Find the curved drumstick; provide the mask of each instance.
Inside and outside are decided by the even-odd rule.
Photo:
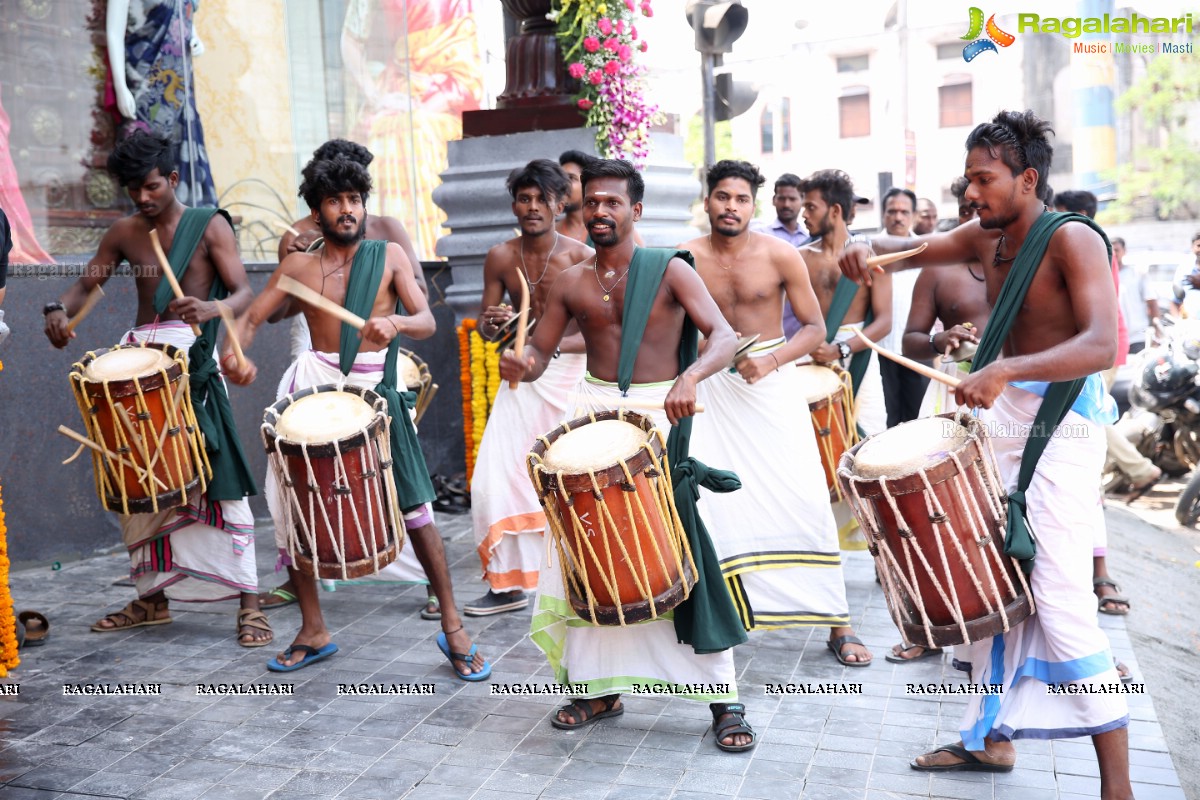
[[[99,300],[103,298],[105,293],[98,283],[91,290],[82,306],[72,318],[68,321],[67,326],[68,332],[72,332],[92,310]]]
[[[237,335],[233,312],[225,303],[217,300],[217,305],[218,311],[226,327],[226,334],[234,353],[240,370],[246,370],[246,362],[244,354]]]
[[[271,223],[284,232],[292,234],[294,236],[299,236],[300,234],[293,226],[276,218],[271,218]]]
[[[878,354],[917,372],[926,377],[944,384],[952,388],[956,388],[960,384],[959,380],[940,371],[887,350],[881,347],[871,340],[857,328],[855,332],[864,343]]]
[[[362,330],[366,323],[364,319],[298,281],[286,275],[279,278],[278,285],[279,289],[324,312],[350,325],[358,330]]]
[[[928,246],[927,242],[915,248],[894,253],[874,256],[867,258],[866,262],[868,266],[878,272],[884,272],[884,266],[891,263],[909,258],[923,252]]]
[[[517,322],[516,338],[513,347],[514,354],[520,359],[523,354],[527,333],[526,329],[530,306],[530,291],[524,273],[518,270],[518,276],[521,289],[520,300],[520,309]],[[510,390],[516,390],[521,382],[518,381],[510,381]]]
[[[159,262],[161,271],[171,287],[176,299],[184,299],[185,296],[175,276],[167,258],[163,250],[156,230],[152,229],[149,234],[155,252]],[[194,323],[189,326],[197,337],[201,336],[201,329]]]

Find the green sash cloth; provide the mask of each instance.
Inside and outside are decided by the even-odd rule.
[[[207,491],[209,501],[237,500],[257,493],[257,488],[239,438],[226,388],[213,355],[221,318],[216,317],[200,325],[201,333],[188,352],[190,394],[198,425],[204,436],[206,450],[213,472]],[[177,280],[181,282],[212,217],[219,212],[233,226],[229,214],[221,208],[185,208],[172,241],[168,261]],[[170,283],[164,278],[160,279],[153,301],[156,312],[161,315],[175,298]],[[224,300],[230,294],[219,274],[214,274],[208,301]]]
[[[855,282],[843,275],[836,286],[829,310],[825,319],[826,329],[826,343],[832,343],[859,288]],[[854,354],[851,358],[847,370],[851,377],[853,394],[856,398],[873,352],[868,348]],[[874,320],[873,310],[869,306],[863,326]],[[859,438],[865,438],[866,435],[861,426],[857,426]]]
[[[670,429],[667,446],[676,507],[697,567],[697,582],[688,599],[674,609],[675,629],[679,642],[691,645],[697,654],[720,652],[747,641],[747,635],[726,586],[712,540],[696,509],[700,486],[722,494],[740,488],[741,484],[735,473],[710,468],[688,455],[692,419],[688,416]],[[635,248],[630,266],[622,316],[622,331],[617,380],[619,389],[625,393],[631,384],[636,360],[659,287],[671,258],[681,258],[695,269],[691,252],[653,248]],[[698,330],[690,318],[685,318],[682,337],[679,345],[678,372],[682,372],[698,358]]]
[[[386,399],[391,422],[389,426],[394,476],[401,508],[405,513],[434,500],[436,495],[431,483],[409,410],[415,407],[416,392],[397,390],[397,357],[401,342],[397,336],[388,346],[383,379],[373,390]],[[386,241],[365,240],[360,243],[353,260],[346,290],[345,308],[365,319],[370,318],[378,292],[386,271]],[[353,327],[343,321],[340,331],[339,365],[343,374],[348,375],[352,369],[362,341]],[[397,302],[397,313],[404,314],[402,303]]]
[[[1104,239],[1111,264],[1111,246],[1102,229],[1088,217],[1073,213],[1045,212],[1036,220],[1015,258],[1014,264],[1004,282],[972,362],[971,373],[979,371],[998,357],[1021,308],[1025,297],[1055,231],[1067,222],[1078,222],[1088,225]],[[1038,462],[1053,433],[1075,401],[1083,387],[1085,378],[1050,383],[1036,416],[1023,451],[1016,490],[1009,494],[1004,552],[1011,557],[1018,559],[1027,575],[1032,571],[1037,549],[1036,542],[1027,514],[1026,493],[1031,482]]]

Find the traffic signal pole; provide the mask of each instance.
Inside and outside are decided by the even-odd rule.
[[[702,112],[704,139],[704,167],[705,171],[712,167],[716,160],[715,123],[715,87],[714,64],[717,57],[709,53],[701,53],[701,74],[703,91],[702,102]]]

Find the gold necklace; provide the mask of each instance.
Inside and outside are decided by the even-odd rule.
[[[713,244],[712,233],[710,232],[708,238],[711,251],[717,263],[723,270],[728,271],[732,269],[740,259],[749,243],[749,238],[742,246],[737,255],[729,265],[722,264],[717,256],[717,252]]]
[[[612,292],[628,273],[631,265],[627,266],[611,287],[605,287],[601,281],[598,270],[598,256],[593,256],[594,275],[598,284],[604,293],[601,298],[605,303],[610,301]],[[606,277],[610,277],[616,272],[613,270],[606,271]]]
[[[543,281],[548,270],[548,266],[559,242],[560,235],[556,230],[554,242],[547,256],[542,273],[537,281],[532,280],[526,267],[524,255],[524,236],[521,237],[520,248],[520,256],[522,271],[531,288],[535,287]]]

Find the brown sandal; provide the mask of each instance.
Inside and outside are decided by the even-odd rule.
[[[261,611],[256,609],[239,609],[237,616],[237,641],[240,646],[250,648],[265,646],[273,641],[273,632],[269,624],[267,616]],[[242,637],[253,636],[252,631],[244,631],[245,627],[253,630],[264,631],[271,634],[270,638],[259,640],[252,638],[247,641]]]
[[[128,630],[134,628],[170,624],[173,620],[170,616],[163,618],[154,618],[154,614],[161,610],[167,610],[168,604],[166,600],[154,603],[138,599],[132,601],[121,610],[107,614],[104,618],[91,626],[91,631],[104,633]],[[103,626],[99,623],[107,620],[113,624],[110,626]],[[140,621],[135,614],[135,609],[140,610],[141,614]]]

